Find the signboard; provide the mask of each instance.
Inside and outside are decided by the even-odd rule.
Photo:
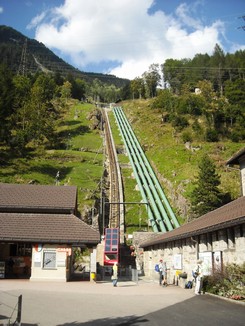
[[[200,259],[204,262],[202,263],[203,269],[203,275],[210,275],[212,272],[212,252],[201,252],[203,253],[199,253],[199,259]]]
[[[57,252],[66,252],[70,257],[71,253],[71,248],[62,247],[58,247],[57,250]]]
[[[93,249],[93,251],[90,256],[90,272],[95,272],[96,274],[96,249]]]
[[[220,251],[215,251],[217,252],[213,252],[213,258],[214,270],[219,271],[223,270],[222,269],[222,252]]]
[[[34,248],[35,246],[35,251],[37,252],[41,252],[42,250],[42,244],[35,244]]]
[[[173,257],[173,263],[174,269],[178,270],[182,269],[182,254],[175,254]]]

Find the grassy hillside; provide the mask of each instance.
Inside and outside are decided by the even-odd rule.
[[[76,185],[78,189],[78,198],[79,210],[84,218],[88,220],[99,211],[93,210],[94,205],[100,200],[100,182],[103,171],[103,141],[99,129],[95,128],[96,118],[94,114],[95,108],[92,104],[81,104],[77,102],[71,101],[58,124],[57,135],[60,140],[60,146],[56,149],[47,150],[41,147],[34,151],[30,149],[26,158],[21,158],[10,152],[5,148],[1,148],[0,163],[0,182],[15,183],[56,184],[56,172],[60,172],[59,185]],[[176,133],[169,123],[162,123],[161,113],[150,108],[150,100],[136,100],[120,103],[124,109],[129,121],[161,183],[165,193],[169,200],[181,223],[188,219],[189,197],[198,169],[198,163],[204,153],[208,153],[215,162],[218,172],[221,176],[221,186],[222,190],[231,192],[233,200],[240,196],[240,171],[226,168],[225,163],[234,153],[243,148],[245,144],[228,142],[216,143],[195,142],[191,145],[197,150],[193,151],[186,148],[180,134]],[[124,147],[112,111],[109,116],[123,177],[123,182],[125,193],[124,201],[132,204],[126,204],[126,234],[136,230],[148,230],[147,215],[146,208],[139,204],[142,199],[140,193],[137,189],[132,169],[124,152]]]
[[[76,185],[78,188],[78,197],[79,209],[82,214],[88,214],[92,209],[96,197],[100,195],[99,189],[99,184],[103,168],[103,158],[102,139],[98,130],[93,130],[93,118],[90,113],[94,110],[94,106],[90,104],[76,104],[73,100],[68,107],[68,110],[63,115],[62,119],[58,124],[57,134],[61,142],[59,149],[44,150],[41,146],[36,151],[30,150],[25,158],[21,158],[3,148],[1,150],[0,182],[13,183],[22,183],[49,184],[51,185],[56,183],[56,175],[58,171],[60,172],[59,185]]]
[[[208,153],[216,165],[217,171],[221,177],[221,187],[222,191],[231,193],[233,199],[240,197],[240,171],[228,168],[225,164],[230,157],[239,150],[245,146],[241,143],[225,142],[214,143],[199,141],[191,143],[192,150],[187,148],[182,139],[182,133],[177,133],[169,123],[163,123],[161,118],[163,113],[150,107],[151,100],[136,100],[134,101],[126,101],[119,104],[122,106],[127,117],[151,164],[154,169],[171,204],[181,223],[188,220],[189,198],[191,192],[193,188],[193,183],[198,172],[198,165],[204,153]],[[119,160],[123,165],[122,171],[124,178],[124,186],[130,181],[131,185],[128,190],[126,185],[125,201],[132,201],[130,200],[137,197],[133,186],[132,169],[125,166],[125,155],[119,154]],[[130,225],[130,221],[133,220],[132,225],[136,226],[139,222],[139,208],[134,208],[134,212],[135,218],[131,217],[131,213],[127,212],[128,225]],[[122,148],[121,139],[116,128],[114,131],[117,148]],[[111,113],[111,120],[113,124],[113,118]],[[133,209],[128,207],[128,212]],[[147,225],[143,225],[144,230]]]

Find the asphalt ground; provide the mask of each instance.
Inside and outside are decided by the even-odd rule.
[[[245,304],[235,302],[206,294],[195,297],[194,289],[183,289],[177,286],[171,285],[167,287],[162,287],[156,282],[141,280],[137,283],[131,282],[118,282],[118,287],[113,287],[111,282],[87,282],[83,281],[62,283],[56,282],[31,282],[27,280],[8,280],[2,279],[0,283],[0,325],[6,325],[11,315],[12,324],[16,319],[18,295],[22,295],[22,307],[21,326],[71,326],[89,325],[93,326],[116,325],[141,325],[145,326],[164,325],[178,326],[176,325],[200,326],[204,325],[235,326],[245,325]]]

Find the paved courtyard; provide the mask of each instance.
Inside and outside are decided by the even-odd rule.
[[[27,280],[0,280],[0,325],[7,325],[8,318],[12,315],[11,321],[15,321],[17,312],[15,308],[19,295],[22,295],[22,326],[52,326],[109,325],[142,325],[146,326],[163,325],[200,325],[244,326],[245,314],[245,305],[235,303],[208,295],[195,296],[193,290],[185,289],[172,285],[165,288],[161,287],[155,282],[142,280],[137,283],[129,282],[119,282],[116,288],[109,282],[100,282],[96,283],[86,282],[70,282],[66,283],[50,282],[31,282]]]

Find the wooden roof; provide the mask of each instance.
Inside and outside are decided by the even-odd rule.
[[[245,147],[239,151],[235,154],[228,160],[226,164],[229,165],[238,165],[240,164],[240,160],[245,159]]]
[[[100,240],[100,236],[99,232],[74,215],[62,214],[43,214],[21,213],[5,213],[0,213],[0,242],[18,242],[41,243],[57,243],[78,245],[87,244],[97,244]]]
[[[188,223],[183,225],[178,228],[173,230],[166,233],[157,234],[155,238],[140,244],[143,248],[159,244],[166,242],[187,238],[193,236],[202,234],[213,231],[222,229],[230,226],[237,225],[241,224],[245,222],[245,197],[243,196],[225,205],[202,216]]]
[[[77,201],[77,187],[73,186],[61,186],[39,185],[11,184],[0,183],[0,212],[4,212],[8,211],[13,212],[44,212],[69,213],[75,213],[76,209]]]
[[[53,243],[57,243],[77,245],[96,245],[100,240],[100,236],[99,232],[75,216],[77,204],[77,187],[73,186],[26,185],[20,184],[6,184],[0,183],[0,241],[5,242]]]

